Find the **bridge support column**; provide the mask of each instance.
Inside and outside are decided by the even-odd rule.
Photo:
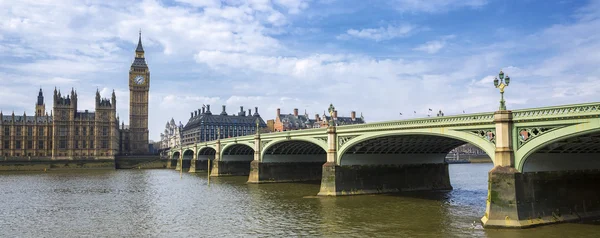
[[[197,148],[194,153],[193,157],[190,164],[189,173],[194,173],[196,172],[197,160]]]
[[[328,138],[328,142],[327,159],[326,163],[322,167],[322,177],[321,182],[320,191],[317,195],[326,195],[333,196],[338,195],[338,191],[336,187],[338,180],[341,176],[336,176],[339,171],[339,168],[337,160],[337,143],[336,128],[333,126],[329,126],[327,130]]]
[[[180,151],[180,155],[176,162],[177,163],[176,166],[175,170],[178,171],[180,171],[182,168],[183,152],[184,151]]]
[[[323,165],[321,188],[318,195],[335,196],[367,194],[388,193],[411,191],[420,191],[451,190],[448,169],[448,164],[444,163],[434,164],[373,165],[348,165],[338,166],[329,162]]]
[[[249,174],[248,183],[259,183],[260,179],[261,165],[262,158],[261,157],[262,150],[261,145],[260,133],[259,135],[257,130],[257,133],[254,138],[254,158],[250,165],[250,170]]]
[[[220,166],[221,158],[221,146],[220,139],[218,139],[216,143],[216,146],[215,151],[216,149],[215,157],[212,163],[211,162],[210,176],[214,176],[214,177],[222,175],[221,174],[220,167],[224,167],[222,166]]]
[[[600,218],[600,191],[596,188],[600,181],[600,170],[562,171],[530,172],[522,173],[511,167],[496,166],[489,173],[489,184],[486,211],[482,221],[485,228],[523,228],[554,223]]]

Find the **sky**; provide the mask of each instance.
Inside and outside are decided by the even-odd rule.
[[[349,116],[351,111],[362,114],[367,122],[406,119],[434,115],[441,109],[445,115],[496,111],[500,95],[492,81],[501,69],[512,79],[505,93],[507,109],[516,109],[600,101],[600,0],[359,0],[145,0],[141,1],[65,0],[0,0],[0,108],[4,114],[33,114],[39,88],[43,88],[48,112],[52,106],[52,93],[55,87],[64,92],[76,88],[79,98],[79,110],[93,110],[96,89],[106,98],[115,90],[117,97],[117,110],[121,120],[128,124],[129,107],[128,76],[140,30],[150,73],[149,126],[151,140],[158,140],[170,118],[185,125],[192,111],[210,103],[212,113],[221,113],[221,105],[227,105],[227,114],[237,113],[242,105],[245,109],[257,107],[264,120],[274,118],[278,107],[285,115],[297,107],[301,113],[323,114],[331,102],[342,116]]]

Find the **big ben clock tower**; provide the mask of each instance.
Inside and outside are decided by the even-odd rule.
[[[140,30],[138,44],[135,53],[135,58],[130,68],[129,75],[130,103],[130,114],[129,118],[130,130],[130,151],[134,154],[144,154],[148,153],[148,103],[150,80],[150,73],[145,60],[141,39],[141,32]]]

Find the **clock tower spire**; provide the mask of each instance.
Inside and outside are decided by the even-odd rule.
[[[130,129],[130,136],[129,141],[131,153],[136,154],[144,154],[148,153],[148,98],[150,82],[150,72],[145,60],[144,50],[142,45],[141,36],[141,31],[140,29],[138,43],[135,52],[135,58],[130,68],[129,75],[130,103],[129,119]]]

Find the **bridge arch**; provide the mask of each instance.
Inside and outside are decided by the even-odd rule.
[[[600,119],[593,119],[595,120],[571,125],[554,130],[550,133],[546,133],[534,138],[530,141],[524,144],[515,151],[515,165],[516,169],[522,172],[556,171],[565,170],[575,170],[600,169]],[[516,139],[520,136],[517,131]]]
[[[208,146],[206,147],[200,147],[202,148],[198,149],[197,158],[199,160],[212,160],[214,159],[216,154],[216,150],[212,147]]]
[[[366,154],[378,152],[385,154],[392,154],[392,152],[415,152],[415,154],[432,153],[443,154],[443,159],[453,149],[461,145],[469,143],[477,147],[482,150],[494,161],[495,149],[495,144],[472,133],[442,128],[428,129],[406,130],[401,131],[373,132],[366,133],[354,137],[351,135],[338,135],[338,138],[352,138],[339,146],[336,164],[342,165],[342,159],[348,159],[349,156],[343,157],[353,151]],[[423,141],[429,139],[444,144],[435,144],[436,148],[429,148],[430,144],[417,143],[413,146],[420,146],[420,149],[415,147],[406,149],[400,148],[402,142],[408,142],[404,139],[410,139]],[[378,146],[378,148],[370,147],[370,151],[356,151],[358,147],[370,142],[374,142],[378,140],[387,140],[389,141],[383,143],[387,143],[392,147]],[[390,141],[389,138],[397,138]],[[338,143],[344,141],[339,139]],[[394,143],[393,145],[388,143]]]
[[[183,160],[191,160],[193,159],[194,151],[190,149],[186,149],[183,153]]]
[[[290,139],[286,138],[282,138],[271,140],[264,140],[263,143],[267,142],[263,147],[261,151],[262,152],[261,157],[262,159],[268,153],[272,154],[274,147],[281,148],[282,144],[280,143],[285,143],[285,145],[289,145],[293,146],[294,144],[303,145],[313,145],[319,147],[324,151],[328,151],[328,146],[326,140],[320,140],[312,138],[304,138],[300,137],[298,138],[294,138]],[[311,147],[310,150],[315,150],[316,148]],[[287,142],[292,142],[290,143],[286,143]]]
[[[221,160],[224,161],[252,161],[254,158],[253,153],[254,155],[254,149],[250,145],[243,143],[232,143],[224,146],[221,150]]]
[[[175,159],[173,160],[178,159],[180,158],[180,152],[178,151],[173,153],[172,154],[172,155],[171,159]]]
[[[318,144],[311,140],[305,139],[283,139],[270,142],[263,149],[261,158],[263,162],[271,163],[272,162],[319,162],[326,163],[326,153],[327,149],[322,144]]]

